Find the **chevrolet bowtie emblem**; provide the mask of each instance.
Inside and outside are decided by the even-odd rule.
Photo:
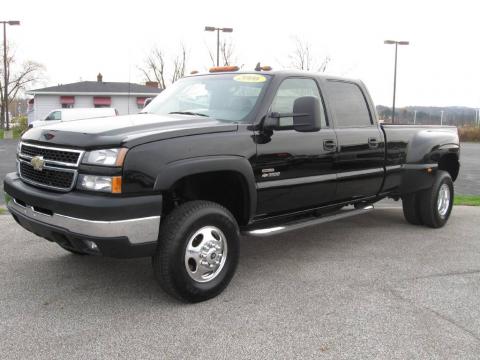
[[[30,162],[34,169],[38,171],[42,171],[44,167],[45,163],[45,162],[42,156],[34,156],[31,160]]]

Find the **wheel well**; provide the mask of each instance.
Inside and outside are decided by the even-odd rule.
[[[455,181],[458,176],[459,170],[459,166],[458,156],[455,154],[444,154],[440,159],[438,165],[438,169],[447,171],[450,175],[453,181]]]
[[[249,200],[248,189],[246,181],[242,175],[234,171],[220,171],[191,175],[178,180],[164,195],[163,213],[167,214],[175,207],[184,202],[195,200],[205,200],[217,203],[228,209],[236,219],[239,225],[246,225],[249,220]]]

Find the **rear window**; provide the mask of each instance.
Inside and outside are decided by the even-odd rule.
[[[332,111],[336,126],[337,127],[362,127],[372,125],[372,122],[369,110],[364,96],[359,86],[353,83],[338,81],[328,81],[327,86],[329,103]]]

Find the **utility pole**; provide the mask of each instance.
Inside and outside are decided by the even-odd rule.
[[[8,132],[9,128],[9,112],[8,85],[9,75],[8,77],[7,60],[7,46],[6,25],[12,25],[12,26],[16,25],[20,25],[20,21],[0,21],[3,25],[3,45],[4,75],[4,100],[5,128]]]
[[[414,125],[416,125],[417,111],[418,110],[414,110],[414,117],[413,121]]]
[[[441,126],[443,126],[443,120],[444,110],[441,110]]]

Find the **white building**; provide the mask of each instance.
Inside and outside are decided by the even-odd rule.
[[[29,123],[35,120],[39,120],[44,119],[49,112],[55,109],[62,108],[71,108],[112,107],[116,109],[120,115],[138,113],[143,107],[145,99],[151,97],[158,95],[161,91],[156,82],[150,82],[145,85],[121,82],[104,82],[101,74],[98,74],[97,81],[85,81],[33,90],[27,92],[28,95],[34,95],[33,99],[29,100],[29,112],[28,110]]]

